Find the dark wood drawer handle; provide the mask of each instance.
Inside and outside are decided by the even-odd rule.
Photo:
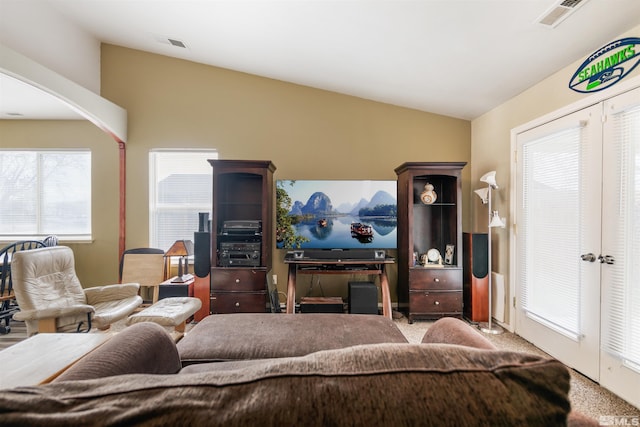
[[[438,305],[441,303],[439,301],[435,301],[434,304],[434,305]]]
[[[238,303],[237,301],[235,304],[236,307],[239,307],[240,305],[239,301]]]
[[[440,282],[440,279],[438,278],[434,278],[434,282]]]

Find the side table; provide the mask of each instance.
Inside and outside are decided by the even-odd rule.
[[[194,281],[195,281],[193,277],[185,281],[180,283],[172,282],[176,277],[173,277],[161,283],[159,287],[159,294],[158,299],[160,300],[164,298],[175,297],[194,297]]]
[[[3,369],[3,373],[0,377],[0,389],[48,383],[77,361],[108,340],[112,336],[107,333],[40,333],[0,351],[0,365]]]

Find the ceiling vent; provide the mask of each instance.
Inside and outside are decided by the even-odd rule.
[[[172,39],[168,39],[168,41],[171,45],[182,48],[186,48],[186,45],[181,41]]]
[[[545,26],[554,28],[558,25],[574,12],[581,6],[589,0],[560,0],[555,3],[538,18],[536,22]]]
[[[168,37],[164,35],[154,34],[153,36],[156,41],[163,44],[166,44],[177,47],[182,48],[188,49],[186,43],[180,40],[173,38]]]

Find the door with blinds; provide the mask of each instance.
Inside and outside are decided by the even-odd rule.
[[[604,104],[605,120],[603,136],[603,198],[602,209],[603,215],[602,250],[600,255],[602,282],[602,330],[600,383],[640,408],[640,88],[608,100]]]
[[[601,106],[595,106],[561,118],[518,135],[517,144],[516,275],[516,332],[559,360],[598,382],[599,376],[600,293],[599,265],[596,261],[600,249],[602,153],[601,137],[602,131]]]
[[[636,406],[640,406],[640,258],[640,87],[591,107],[522,133],[517,136],[516,272],[517,276],[516,332],[564,363],[596,381]]]

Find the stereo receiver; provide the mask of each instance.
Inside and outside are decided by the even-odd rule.
[[[219,255],[220,265],[224,267],[245,266],[255,267],[260,266],[261,244],[256,242],[221,242]]]

